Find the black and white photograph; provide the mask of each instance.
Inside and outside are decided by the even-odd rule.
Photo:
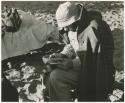
[[[1,3],[1,102],[124,102],[124,1],[115,0],[117,1],[69,1],[11,1],[6,1],[2,0]]]

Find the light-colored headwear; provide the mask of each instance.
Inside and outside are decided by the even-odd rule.
[[[73,23],[79,19],[80,12],[77,6],[78,5],[73,4],[75,3],[68,2],[64,2],[66,3],[61,4],[58,8],[56,12],[56,16],[57,22],[59,27],[64,27],[69,25]]]

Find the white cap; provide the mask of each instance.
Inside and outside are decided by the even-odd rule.
[[[77,6],[77,5],[74,4],[70,2],[66,2],[62,4],[58,7],[58,8],[56,12],[56,16],[57,22],[59,27],[64,27],[69,25],[75,22],[79,19],[80,12]]]

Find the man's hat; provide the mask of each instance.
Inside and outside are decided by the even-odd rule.
[[[56,12],[56,16],[57,22],[59,27],[64,27],[69,25],[77,21],[78,19],[79,21],[80,12],[78,8],[78,6],[73,3],[69,2],[64,2],[66,3],[61,4],[58,8]]]

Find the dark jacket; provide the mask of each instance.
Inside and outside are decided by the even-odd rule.
[[[97,27],[94,27],[92,28],[98,40],[95,51],[93,53],[92,48],[92,46],[89,39],[87,41],[87,51],[78,52],[82,65],[81,71],[80,74],[78,92],[78,100],[81,101],[106,101],[108,96],[108,94],[112,92],[112,88],[114,79],[113,75],[114,73],[113,58],[114,44],[112,35],[111,31],[109,27],[106,23],[107,22],[103,21],[100,13],[93,11],[88,11],[90,12],[83,12],[87,14],[83,14],[88,16],[84,17],[81,19],[79,33],[81,33],[89,24],[92,20],[95,20],[97,24]],[[81,24],[84,23],[85,23],[86,20],[86,24]],[[100,49],[100,52],[97,51]],[[82,26],[83,25],[85,26]]]

